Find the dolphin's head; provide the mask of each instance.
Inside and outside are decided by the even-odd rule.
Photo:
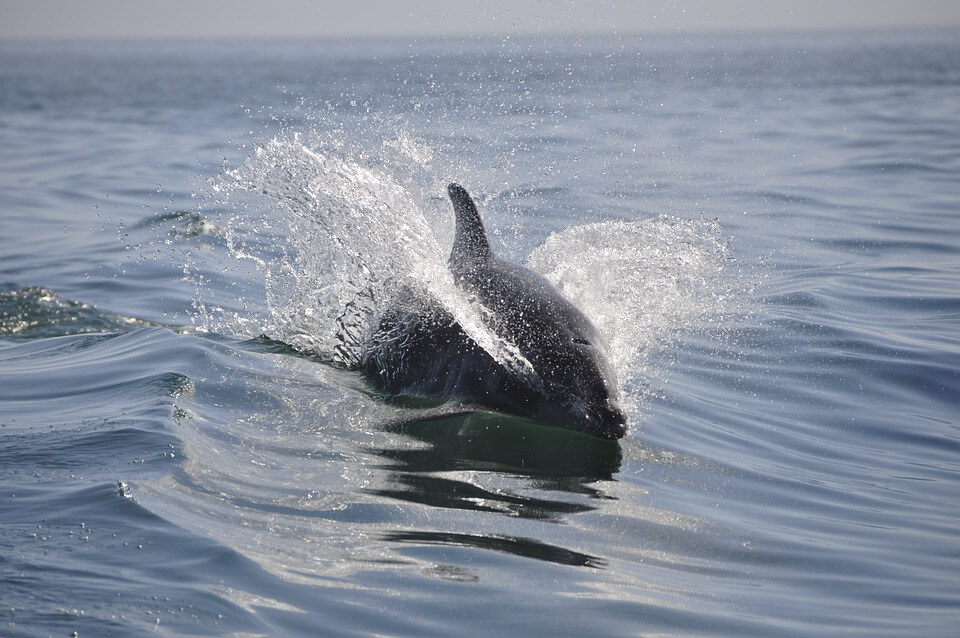
[[[607,439],[618,439],[623,437],[627,430],[626,418],[617,401],[617,383],[608,361],[600,348],[584,339],[573,336],[561,353],[556,353],[541,369],[540,377],[544,386],[545,402],[542,408],[547,419],[594,436]]]

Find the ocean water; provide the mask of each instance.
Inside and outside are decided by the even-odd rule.
[[[953,635],[960,614],[960,32],[554,37],[337,42],[0,43],[0,635],[609,635]],[[454,226],[443,188],[455,179],[476,196],[497,253],[544,273],[594,320],[608,342],[629,418],[630,433],[617,443],[449,406],[401,407],[382,400],[351,368],[386,281],[425,285],[469,324],[477,314],[450,286],[444,265]],[[511,355],[480,323],[473,333],[497,357]]]

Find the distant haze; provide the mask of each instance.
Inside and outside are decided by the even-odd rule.
[[[459,2],[436,0],[342,0],[330,2],[303,0],[265,2],[250,0],[170,0],[146,2],[134,0],[0,0],[0,39],[213,38],[342,38],[551,33],[820,30],[825,29],[877,29],[960,26],[960,0],[886,0],[816,1],[743,0],[735,2],[700,0],[669,2],[576,2],[568,0],[500,0]]]

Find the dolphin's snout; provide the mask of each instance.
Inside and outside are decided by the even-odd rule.
[[[609,439],[619,439],[626,435],[627,429],[626,418],[621,409],[608,400],[605,404],[597,408],[593,413],[587,417],[587,431],[592,434],[599,437]]]
[[[615,407],[608,407],[606,417],[604,420],[605,425],[605,432],[612,438],[619,439],[626,435],[627,429],[626,417],[620,409]]]

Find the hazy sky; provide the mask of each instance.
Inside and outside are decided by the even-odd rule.
[[[25,38],[133,38],[156,37],[206,38],[241,37],[354,37],[556,32],[648,32],[725,30],[749,30],[754,31],[843,28],[886,28],[960,25],[960,0],[707,0],[645,1],[499,0],[475,1],[403,0],[282,0],[274,2],[243,0],[0,0],[0,39]]]

